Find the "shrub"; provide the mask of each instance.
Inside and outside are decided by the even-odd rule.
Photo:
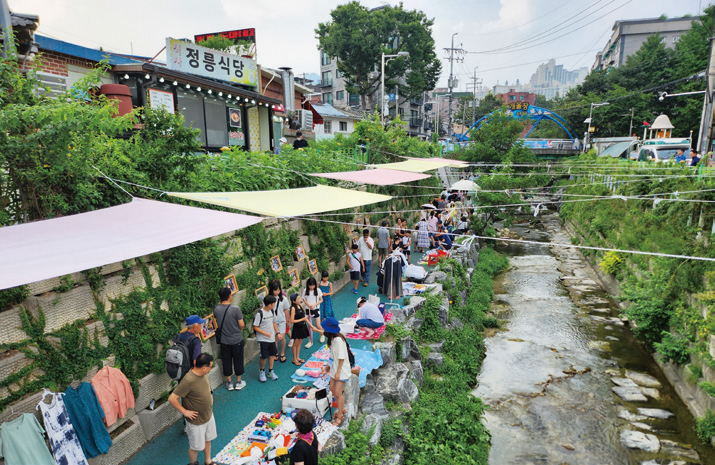
[[[686,340],[681,337],[672,334],[668,332],[663,332],[662,337],[662,341],[659,343],[653,343],[658,353],[665,356],[668,360],[672,360],[677,363],[680,364],[686,363],[689,359],[690,351]]]
[[[696,427],[694,428],[699,438],[702,442],[706,444],[710,444],[711,437],[715,435],[715,414],[709,408],[704,416],[696,419]]]

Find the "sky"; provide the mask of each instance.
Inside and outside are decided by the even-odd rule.
[[[433,32],[438,56],[443,65],[438,87],[446,86],[450,68],[445,49],[451,47],[453,33],[455,47],[465,51],[455,55],[454,74],[459,81],[458,91],[465,91],[475,75],[485,86],[528,81],[538,65],[552,58],[569,70],[592,65],[597,51],[605,47],[615,20],[654,18],[664,14],[671,18],[688,14],[695,15],[709,4],[707,0],[403,0],[404,8],[421,10],[434,21]],[[320,67],[315,29],[319,23],[330,21],[330,11],[343,2],[324,0],[286,1],[205,0],[201,1],[173,0],[169,2],[125,0],[120,3],[101,0],[9,0],[10,9],[15,12],[40,15],[39,34],[89,47],[129,54],[152,57],[162,49],[166,37],[191,38],[196,34],[255,27],[259,64],[272,68],[291,66],[296,74],[319,73]],[[388,3],[378,0],[360,0],[368,9]]]

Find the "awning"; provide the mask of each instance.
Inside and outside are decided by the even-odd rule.
[[[619,142],[612,145],[607,148],[600,153],[598,157],[605,157],[607,156],[615,158],[619,158],[622,154],[628,150],[632,142],[633,141],[627,141],[623,142]]]
[[[414,159],[401,162],[377,165],[369,165],[378,168],[391,169],[395,170],[413,172],[423,172],[445,167],[452,167],[457,168],[464,167],[464,165],[459,163],[454,163],[453,161],[445,162],[434,161],[423,159]]]
[[[389,200],[390,196],[320,185],[314,187],[277,190],[240,192],[168,193],[172,196],[211,204],[272,217],[293,217],[311,214],[357,207]]]
[[[425,179],[431,177],[431,175],[412,173],[405,171],[392,170],[388,169],[376,168],[378,169],[372,169],[355,171],[323,173],[315,173],[313,176],[353,182],[358,183],[376,185],[390,185],[415,181]]]
[[[260,222],[262,218],[143,199],[135,199],[130,203],[85,213],[0,228],[0,290],[31,283],[118,262],[164,250],[246,227]]]

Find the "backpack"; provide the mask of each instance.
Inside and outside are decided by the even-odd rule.
[[[347,350],[348,354],[348,358],[350,366],[351,369],[355,367],[355,357],[348,342],[346,341]]]
[[[260,315],[259,323],[258,325],[253,325],[252,327],[254,336],[257,336],[255,329],[256,326],[260,327],[263,321],[264,316],[263,313],[263,307],[261,307],[258,311]],[[274,309],[270,311],[273,313],[275,319],[277,317],[276,308],[274,305]],[[255,314],[254,316],[254,322],[255,320]]]
[[[195,335],[187,340],[180,339],[181,333],[172,340],[173,344],[167,351],[165,359],[166,371],[170,378],[180,382],[192,367],[192,349],[198,339]]]

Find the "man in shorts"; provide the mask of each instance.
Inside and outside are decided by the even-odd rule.
[[[358,284],[360,277],[361,273],[365,267],[363,259],[358,249],[359,249],[358,245],[355,243],[351,245],[351,250],[347,254],[347,258],[350,268],[350,278],[353,284],[353,288],[352,293],[357,294],[358,292]]]
[[[387,227],[389,222],[383,221],[380,227],[377,232],[378,244],[378,262],[380,265],[390,252],[390,232]]]
[[[269,372],[268,375],[272,380],[279,380],[273,369],[274,361],[278,354],[276,344],[276,336],[279,340],[283,340],[283,335],[279,333],[274,312],[277,300],[275,296],[267,295],[263,301],[264,305],[262,309],[256,313],[253,323],[253,328],[256,334],[256,339],[259,345],[260,350],[259,369],[259,382],[266,382],[265,366],[268,359]]]
[[[204,464],[211,460],[211,441],[217,438],[216,425],[212,409],[213,399],[211,388],[207,375],[213,366],[213,357],[209,354],[202,353],[197,358],[194,366],[184,377],[176,388],[170,395],[168,400],[174,408],[180,412],[187,421],[186,431],[189,441],[189,451],[190,465],[198,465],[198,451],[202,450],[204,454]],[[180,397],[183,403],[178,402]]]

